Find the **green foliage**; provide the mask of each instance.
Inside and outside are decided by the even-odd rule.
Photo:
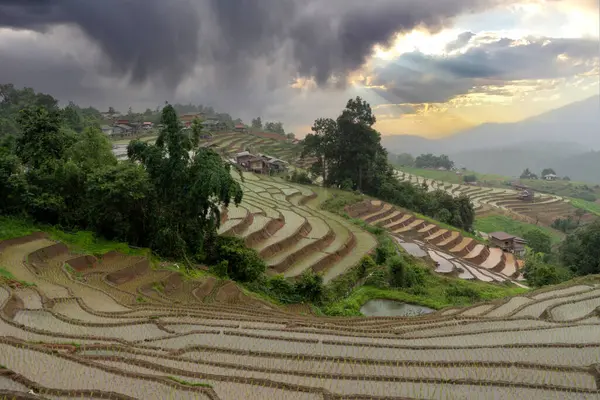
[[[529,170],[529,168],[526,168],[520,176],[521,179],[534,179],[532,180],[538,179],[538,176],[534,173]]]
[[[567,236],[566,240],[561,245],[559,253],[561,262],[572,270],[575,274],[579,275],[596,274],[600,273],[600,221],[597,220],[592,223],[582,227]]]
[[[393,158],[392,159],[392,163],[396,164],[397,165],[406,167],[410,167],[414,166],[415,162],[415,159],[411,154],[407,153],[404,153],[397,155]]]
[[[418,168],[430,168],[437,169],[442,168],[447,170],[451,170],[454,166],[454,162],[450,160],[448,156],[444,155],[436,156],[430,153],[428,154],[423,154],[417,157],[414,164]]]
[[[569,233],[577,229],[579,225],[577,220],[576,220],[570,215],[565,218],[558,218],[553,221],[551,225],[554,229],[558,230],[565,233]]]
[[[305,184],[313,184],[312,180],[306,172],[294,170],[287,178],[287,180],[294,183]]]
[[[305,301],[310,302],[314,304],[318,304],[322,301],[324,293],[323,279],[322,275],[312,272],[312,270],[308,270],[303,273],[300,278],[295,285],[295,290],[298,295]]]
[[[388,259],[388,265],[390,277],[390,283],[392,287],[401,288],[413,288],[424,285],[426,277],[429,271],[411,262],[410,258],[400,254]]]
[[[552,249],[552,237],[545,232],[539,229],[530,229],[523,234],[523,238],[527,241],[527,245],[531,248],[536,252],[546,253],[547,254],[551,253]]]
[[[222,279],[228,279],[229,263],[227,260],[223,260],[211,266],[209,270],[213,274]]]
[[[21,286],[28,287],[35,286],[35,284],[28,282],[17,280],[11,272],[4,268],[0,267],[0,283],[2,283],[2,280],[5,280],[14,282],[18,282]]]
[[[524,276],[527,280],[530,286],[536,287],[557,284],[567,280],[571,278],[569,271],[561,267],[544,262],[544,255],[541,253],[537,253],[532,251],[528,253],[525,261]]]
[[[374,263],[377,265],[385,265],[390,259],[396,255],[397,249],[391,238],[387,235],[382,235],[382,237],[378,237],[378,245],[375,250],[375,254]]]
[[[475,230],[488,233],[501,231],[525,238],[526,233],[532,230],[541,230],[546,235],[550,236],[552,244],[557,244],[562,240],[564,236],[555,230],[543,226],[539,226],[515,220],[507,216],[501,215],[492,215],[480,218],[477,218],[474,225]]]
[[[445,289],[445,295],[449,301],[455,301],[458,299],[465,299],[470,302],[475,302],[481,299],[480,293],[474,288],[469,286],[465,286],[452,284]]]
[[[477,176],[473,174],[469,175],[464,175],[463,177],[463,181],[466,183],[472,183],[477,182]]]
[[[541,173],[541,177],[544,178],[548,175],[556,175],[556,172],[551,168],[544,168]]]
[[[227,276],[239,282],[251,282],[259,278],[265,271],[267,267],[256,251],[245,246],[243,239],[232,237],[225,237],[221,236],[216,238],[214,246],[210,251],[207,261],[212,265],[219,263],[227,262]]]

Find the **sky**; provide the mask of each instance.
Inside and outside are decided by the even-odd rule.
[[[406,134],[435,138],[451,135],[464,129],[488,122],[513,122],[599,94],[600,53],[598,0],[369,0],[227,0],[105,0],[101,2],[77,0],[0,0],[0,82],[30,87],[57,97],[64,105],[69,101],[106,111],[110,105],[124,112],[131,106],[135,110],[153,109],[167,101],[208,105],[249,122],[255,117],[284,122],[287,131],[303,137],[317,118],[338,116],[348,99],[359,95],[370,103],[378,120],[376,127],[383,135]]]

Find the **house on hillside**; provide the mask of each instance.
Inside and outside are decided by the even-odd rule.
[[[288,168],[288,163],[282,160],[274,158],[267,160],[269,166],[269,170],[275,173],[277,173],[286,172]]]
[[[235,133],[236,132],[247,133],[248,131],[247,127],[243,124],[236,124],[234,128]]]
[[[555,181],[558,177],[557,175],[553,174],[547,174],[549,175],[545,175],[544,178],[547,181]]]
[[[113,127],[112,127],[108,125],[102,125],[101,128],[102,132],[107,135],[109,136],[113,134],[114,130]]]
[[[113,129],[113,135],[129,135],[133,134],[134,130],[130,125],[122,124],[117,124],[112,127]]]
[[[525,201],[531,202],[534,201],[534,191],[530,189],[525,189],[520,192],[517,198],[520,200]]]
[[[263,157],[253,157],[248,160],[247,163],[248,167],[246,168],[251,172],[263,174],[269,174],[270,169],[268,161]]]
[[[501,248],[502,250],[511,252],[518,255],[524,255],[525,251],[526,240],[516,236],[509,234],[505,232],[493,232],[488,235],[491,245]]]
[[[248,161],[256,157],[249,152],[248,151],[244,151],[244,152],[237,153],[235,157],[237,164],[243,167],[248,167]]]
[[[142,127],[142,129],[147,130],[149,130],[153,128],[153,123],[151,122],[143,122]]]

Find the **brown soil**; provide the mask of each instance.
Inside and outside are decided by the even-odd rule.
[[[278,264],[272,266],[271,268],[278,273],[282,273],[286,271],[289,267],[302,258],[306,255],[318,251],[320,251],[330,245],[335,239],[335,232],[330,229],[326,236],[317,241],[306,246],[300,250],[292,254],[291,254]]]
[[[23,300],[13,294],[5,304],[2,310],[3,314],[10,319],[13,319],[16,315],[18,311],[24,309],[24,305]]]
[[[146,259],[144,259],[131,266],[121,270],[106,275],[106,279],[111,283],[117,285],[121,285],[134,279],[138,276],[146,272],[150,269],[150,262]]]
[[[268,222],[266,226],[262,229],[247,236],[245,240],[246,246],[251,247],[266,239],[276,233],[280,229],[284,226],[284,221],[282,216],[281,218],[272,220]]]
[[[48,238],[48,234],[44,232],[35,232],[26,236],[0,241],[0,252],[6,248],[10,246],[14,246],[27,243],[36,240]]]
[[[305,218],[304,222],[294,234],[280,241],[269,246],[264,249],[259,253],[262,258],[268,258],[287,248],[292,246],[305,237],[310,233],[312,229],[312,225]]]
[[[90,255],[81,256],[67,260],[66,263],[78,272],[85,271],[96,268],[98,260],[94,256]]]
[[[32,263],[43,263],[47,261],[47,260],[66,253],[69,251],[67,246],[62,243],[57,243],[52,245],[45,247],[35,251],[29,255],[29,261]]]
[[[217,279],[213,277],[207,277],[203,283],[196,289],[192,293],[195,298],[200,301],[202,301],[210,294],[214,287],[217,282]]]

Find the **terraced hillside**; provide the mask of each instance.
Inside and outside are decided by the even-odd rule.
[[[394,236],[401,246],[414,255],[428,257],[437,263],[437,273],[453,276],[468,280],[477,280],[485,282],[511,282],[516,285],[523,286],[518,282],[524,280],[520,268],[520,264],[513,254],[497,248],[490,248],[471,237],[463,236],[460,232],[444,228],[426,220],[422,219],[407,211],[398,209],[392,205],[378,201],[367,200],[346,208],[349,215],[355,218],[359,218],[370,224],[380,226],[387,230]]]
[[[470,198],[474,205],[478,216],[486,215],[490,212],[500,211],[509,213],[514,216],[521,217],[522,221],[533,223],[540,222],[548,226],[557,218],[564,218],[575,215],[577,208],[572,205],[569,200],[556,195],[536,194],[535,202],[525,202],[517,199],[519,192],[512,189],[501,189],[442,182],[399,171],[397,175],[400,180],[420,185],[424,184],[428,186],[428,190],[433,191],[439,189],[456,196],[464,194]]]
[[[330,190],[318,187],[295,185],[278,178],[248,173],[243,173],[244,181],[239,181],[244,191],[243,202],[237,207],[232,207],[227,211],[219,233],[225,235],[233,235],[243,238],[248,246],[254,248],[267,263],[270,274],[283,274],[286,278],[295,277],[310,269],[318,273],[322,273],[326,283],[358,263],[362,257],[374,249],[377,244],[373,236],[341,217],[320,209],[319,205],[333,194]]]
[[[71,253],[66,246],[49,240],[42,233],[0,242],[0,264],[16,278],[0,280],[0,397],[26,399],[110,398],[115,399],[403,399],[600,399],[600,285],[579,283],[462,309],[448,309],[420,317],[326,318],[291,314],[239,292],[233,283],[216,287],[209,277],[202,284],[183,279],[177,272],[151,269],[145,259],[109,253],[99,258]],[[15,280],[30,282],[36,286],[27,286]]]

